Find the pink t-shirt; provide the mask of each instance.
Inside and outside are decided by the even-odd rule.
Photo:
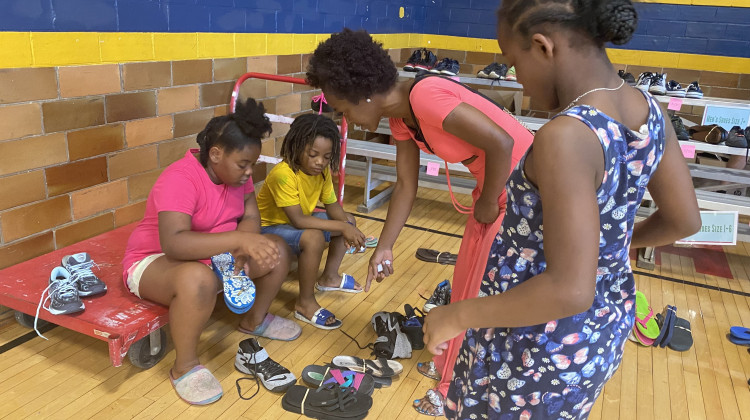
[[[443,121],[460,103],[467,103],[485,114],[508,133],[514,140],[511,169],[515,167],[531,144],[533,136],[523,125],[493,102],[463,85],[442,77],[427,77],[414,85],[409,98],[423,135],[433,152],[428,149],[423,143],[415,139],[415,132],[405,124],[403,120],[390,118],[389,122],[393,138],[400,141],[414,140],[422,151],[433,154],[450,163],[457,163],[475,156],[483,157],[484,151],[443,130]]]
[[[235,230],[244,213],[244,205],[245,195],[254,192],[252,177],[244,186],[234,187],[223,184],[213,184],[205,169],[193,154],[198,153],[199,149],[189,149],[184,157],[168,166],[159,177],[148,196],[144,217],[130,236],[123,260],[123,277],[127,281],[127,271],[133,264],[152,254],[162,253],[159,236],[158,219],[159,212],[170,211],[185,213],[191,216],[191,230],[195,232],[225,232]],[[209,265],[211,260],[200,260]]]

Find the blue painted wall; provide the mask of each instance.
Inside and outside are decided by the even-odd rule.
[[[495,11],[498,0],[0,0],[0,31],[61,31],[134,32],[240,32],[263,33],[329,33],[338,31],[345,27],[362,28],[374,33],[422,33],[491,39],[495,37]],[[642,3],[636,3],[641,20],[636,34],[630,43],[618,48],[741,57],[750,57],[750,8]],[[405,12],[404,18],[398,17],[401,6]]]

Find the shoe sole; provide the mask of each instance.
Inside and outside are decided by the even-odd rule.
[[[78,291],[79,296],[90,296],[95,295],[106,292],[107,290],[106,285],[105,287],[99,290],[92,291],[88,292]]]
[[[687,96],[686,95],[683,91],[682,93],[672,91],[668,91],[666,94],[667,96],[674,97],[679,97],[683,98]]]
[[[440,73],[443,74],[452,76],[456,76],[456,73],[449,71],[445,70],[441,70]]]
[[[57,310],[53,308],[50,307],[48,310],[51,314],[56,315],[62,315],[76,313],[85,310],[85,307],[82,301],[81,304],[79,308],[75,308],[71,310],[70,309],[62,310]]]
[[[648,89],[648,92],[654,94],[661,95],[665,95],[666,93],[666,89],[658,88],[653,88],[653,87]]]
[[[702,94],[693,94],[687,93],[686,96],[687,98],[696,99],[701,99],[705,96]]]

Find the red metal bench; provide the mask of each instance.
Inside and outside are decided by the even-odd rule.
[[[45,309],[40,310],[39,319],[106,341],[109,346],[110,360],[115,367],[120,366],[126,353],[134,365],[146,369],[154,365],[165,356],[166,348],[166,335],[162,327],[168,323],[168,308],[136,297],[128,291],[123,283],[121,262],[129,236],[137,222],[97,236],[4,269],[0,270],[0,304],[16,310],[16,319],[24,326],[33,327],[34,317],[42,292],[49,284],[50,271],[61,264],[63,256],[87,251],[99,268],[94,267],[93,272],[107,284],[108,291],[103,295],[82,298],[85,305],[84,311],[68,315],[53,315]]]

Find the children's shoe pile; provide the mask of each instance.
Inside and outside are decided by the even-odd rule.
[[[668,304],[660,314],[655,315],[642,292],[636,291],[636,311],[634,328],[629,339],[645,346],[662,347],[668,347],[673,350],[683,352],[692,348],[693,340],[689,321],[677,316],[677,307]]]
[[[42,307],[54,315],[62,315],[76,313],[86,309],[81,297],[85,297],[104,293],[107,289],[107,285],[95,275],[91,269],[96,265],[87,252],[82,252],[63,257],[61,266],[55,267],[51,272],[48,285],[41,294],[35,317],[34,326],[35,330],[39,336],[46,339],[37,328],[39,313]]]
[[[405,320],[404,316],[397,312],[379,312],[374,314],[371,320],[373,328],[378,336],[373,345],[373,352],[376,357],[385,359],[410,358],[412,351],[412,347],[407,336],[402,330],[402,326]]]
[[[684,88],[675,80],[667,80],[667,73],[642,72],[634,86],[641,90],[656,95],[666,95],[671,97],[684,98],[699,99],[703,98],[703,93],[697,81],[694,81]],[[620,77],[625,79],[625,74],[621,73]]]

